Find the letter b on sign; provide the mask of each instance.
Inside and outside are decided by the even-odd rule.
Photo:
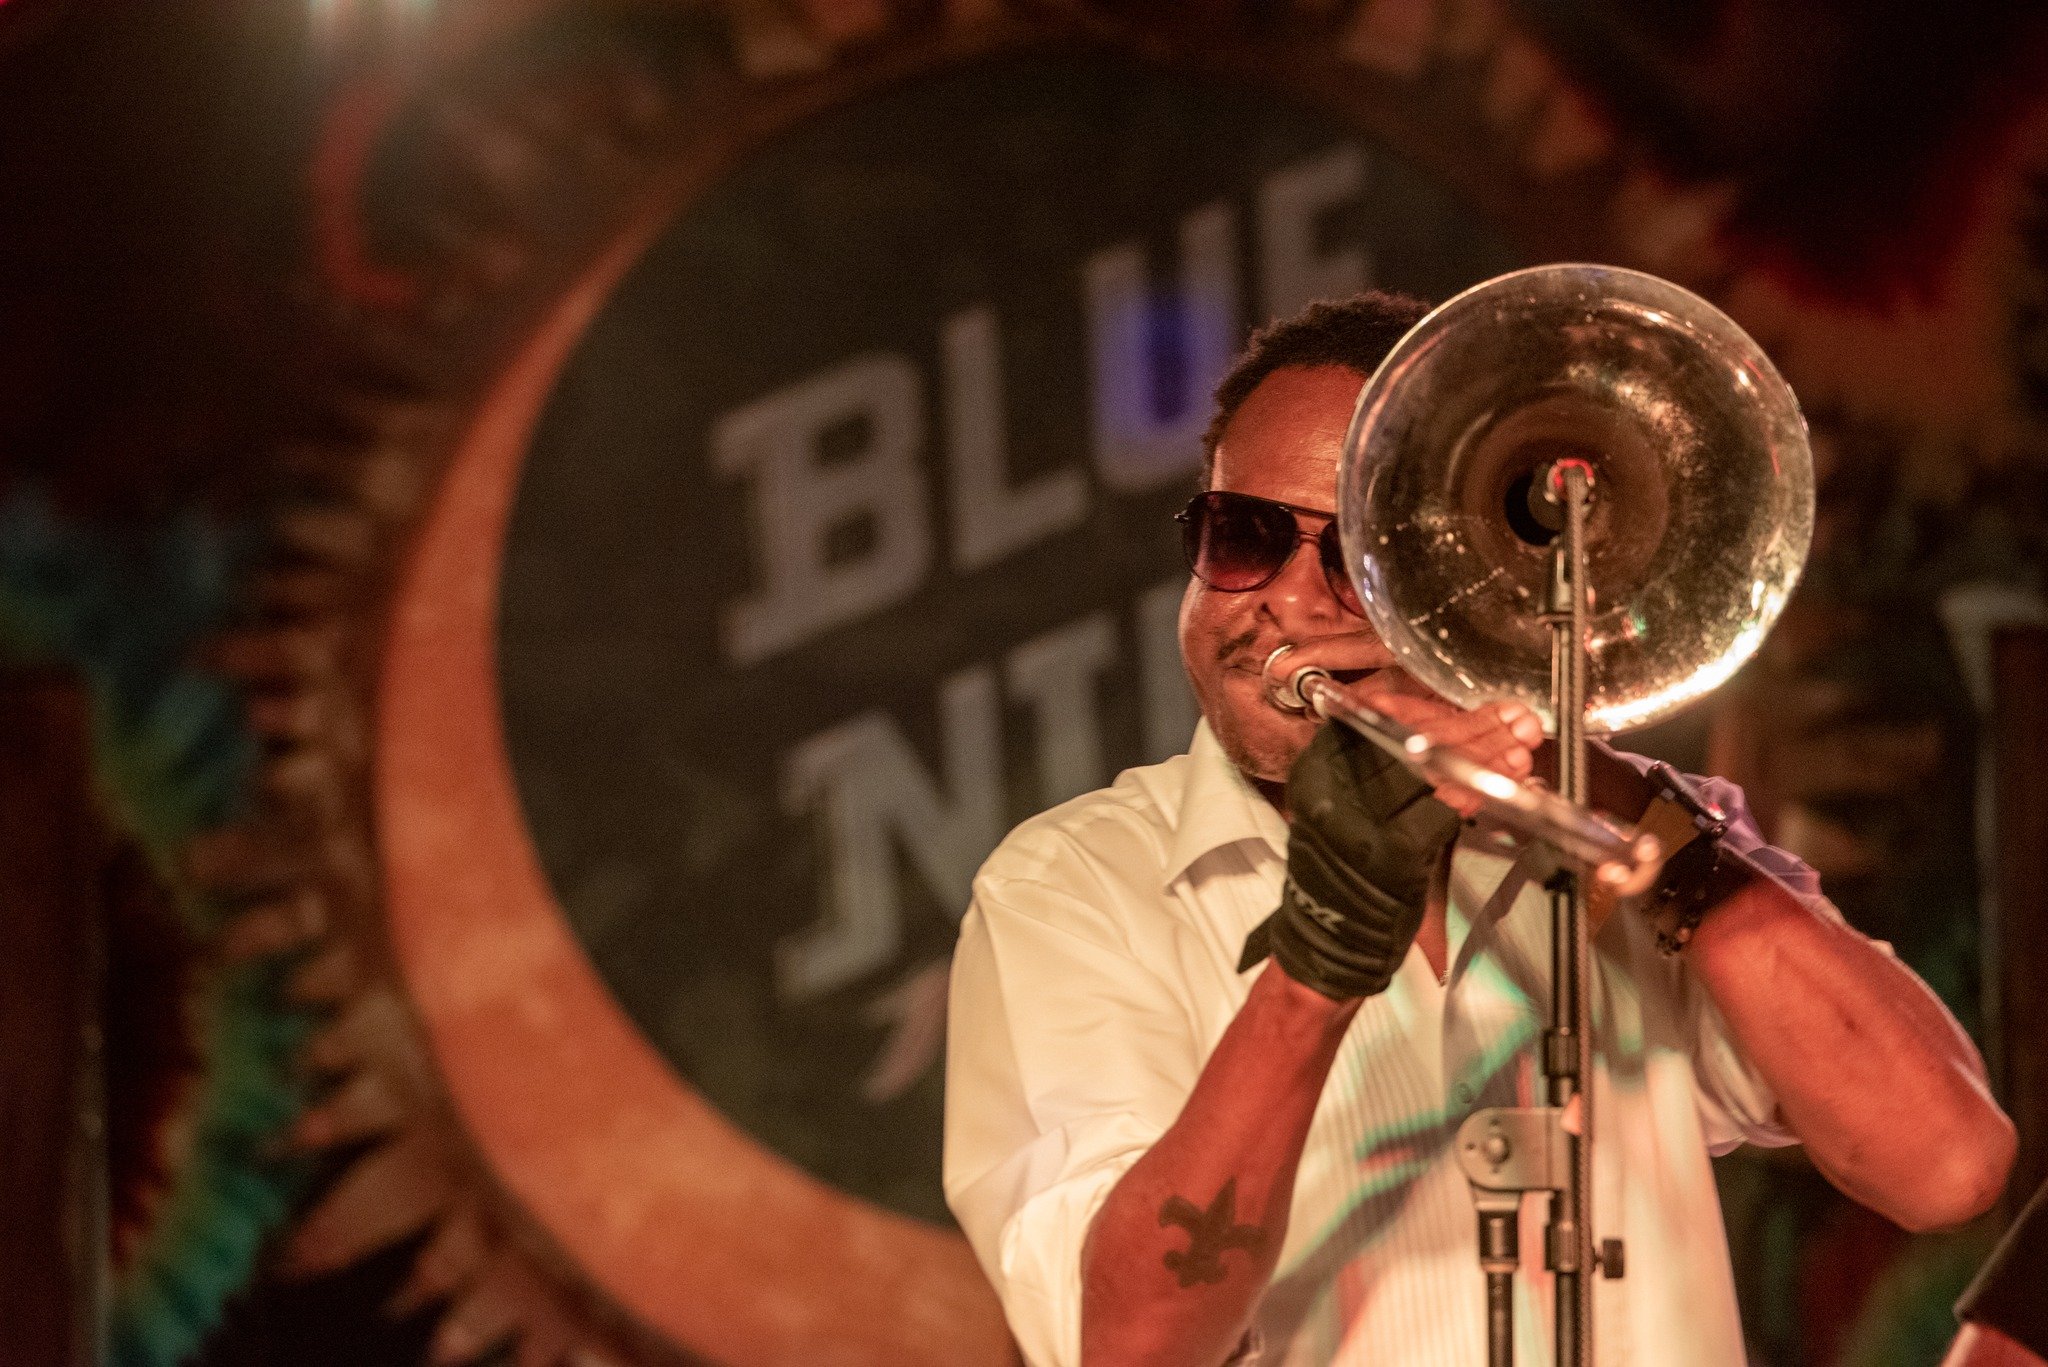
[[[749,476],[761,587],[729,608],[722,625],[723,651],[736,664],[753,664],[831,627],[883,607],[911,593],[924,577],[931,559],[925,480],[918,459],[924,437],[922,388],[912,363],[895,353],[865,355],[723,416],[711,432],[712,459],[722,473]],[[835,555],[834,539],[851,531],[852,549]],[[847,449],[833,451],[829,436],[847,433]]]

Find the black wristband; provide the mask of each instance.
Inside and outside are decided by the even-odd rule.
[[[1716,836],[1702,836],[1682,849],[1668,861],[1652,891],[1647,909],[1652,921],[1659,950],[1667,956],[1677,955],[1687,946],[1709,911],[1761,875],[1756,867]]]
[[[1679,954],[1689,942],[1708,912],[1756,875],[1756,869],[1721,841],[1730,824],[1727,815],[1698,792],[1689,780],[1665,762],[1652,763],[1646,776],[1657,792],[1639,824],[1643,829],[1654,829],[1669,842],[1671,829],[1683,832],[1690,826],[1691,836],[1671,854],[1652,889],[1646,910],[1652,921],[1659,950],[1667,956]]]

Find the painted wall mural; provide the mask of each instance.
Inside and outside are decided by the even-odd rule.
[[[834,1186],[923,1219],[948,1219],[936,1185],[944,969],[974,869],[1012,824],[1185,745],[1194,725],[1173,631],[1184,581],[1172,515],[1187,496],[1210,390],[1251,322],[1375,280],[1435,294],[1496,272],[1512,258],[1438,183],[1339,125],[1255,91],[1079,51],[992,58],[899,84],[782,133],[686,206],[625,276],[554,381],[520,469],[499,600],[497,652],[507,739],[523,811],[556,899],[605,983],[671,1067],[763,1142]]]

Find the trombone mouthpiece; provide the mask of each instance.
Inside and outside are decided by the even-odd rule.
[[[1262,667],[1262,676],[1268,701],[1279,710],[1296,715],[1310,714],[1315,710],[1306,691],[1306,686],[1313,677],[1330,678],[1328,671],[1312,664],[1289,672],[1281,669],[1281,662],[1295,647],[1291,642],[1280,646],[1270,653]]]

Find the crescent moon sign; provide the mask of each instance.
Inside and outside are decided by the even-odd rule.
[[[619,1008],[561,915],[522,817],[502,732],[495,633],[501,562],[525,450],[545,398],[571,350],[647,238],[626,240],[567,294],[499,377],[452,456],[392,604],[379,671],[374,802],[393,950],[457,1112],[491,1170],[567,1255],[641,1322],[690,1350],[733,1364],[816,1360],[819,1344],[835,1345],[834,1361],[915,1366],[1014,1360],[999,1308],[963,1239],[838,1193],[752,1141],[674,1074]]]

